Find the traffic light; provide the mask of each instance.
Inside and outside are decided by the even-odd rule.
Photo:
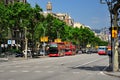
[[[117,29],[117,27],[112,27],[112,38],[117,38],[118,34]]]

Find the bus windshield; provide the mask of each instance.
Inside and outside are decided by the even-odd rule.
[[[101,55],[106,55],[107,53],[107,47],[105,46],[99,46],[98,50],[98,54]]]
[[[58,53],[58,49],[56,48],[50,48],[49,51],[50,54],[54,54]]]

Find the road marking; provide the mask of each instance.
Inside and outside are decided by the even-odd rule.
[[[108,67],[107,65],[102,71],[105,71]]]
[[[22,67],[20,66],[14,66],[18,68],[18,67]]]
[[[49,68],[51,66],[44,66],[45,68]]]
[[[44,71],[33,71],[37,73],[43,72]]]
[[[49,73],[53,73],[55,71],[46,71]]]
[[[0,72],[4,72],[4,70],[0,70]]]
[[[103,72],[109,67],[107,65],[100,73],[100,74],[105,75],[107,75]]]
[[[12,70],[9,72],[18,72],[16,70]]]
[[[31,66],[24,66],[22,67],[28,68]]]
[[[34,68],[39,68],[41,66],[34,66]]]
[[[100,74],[105,75],[104,72],[101,71]]]
[[[63,72],[65,71],[59,73],[63,73],[63,74],[68,72]]]
[[[73,72],[73,74],[79,74],[81,72]]]
[[[30,71],[26,70],[23,70],[22,72],[26,72],[26,73]]]
[[[90,75],[94,74],[92,72],[87,72],[86,74]]]
[[[7,79],[10,80],[16,80],[14,79]]]
[[[105,59],[103,58],[99,58],[101,59],[97,59],[86,63],[78,65],[72,68],[78,68],[78,67],[86,65],[94,62],[98,61],[102,59]]]

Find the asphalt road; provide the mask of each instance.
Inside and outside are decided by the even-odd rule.
[[[120,80],[119,78],[111,76],[104,74],[104,71],[108,65],[108,56],[100,56],[96,54],[82,54],[73,56],[55,57],[34,59],[23,60],[17,61],[12,61],[1,63],[0,64],[0,80]]]

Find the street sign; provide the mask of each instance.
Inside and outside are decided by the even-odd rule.
[[[42,42],[48,42],[48,36],[44,36],[46,37],[41,37],[40,40]]]
[[[9,39],[7,43],[10,44],[13,42],[10,40]]]
[[[53,41],[55,42],[61,42],[61,39],[58,38]]]
[[[7,44],[15,44],[15,40],[9,40],[8,39]]]

